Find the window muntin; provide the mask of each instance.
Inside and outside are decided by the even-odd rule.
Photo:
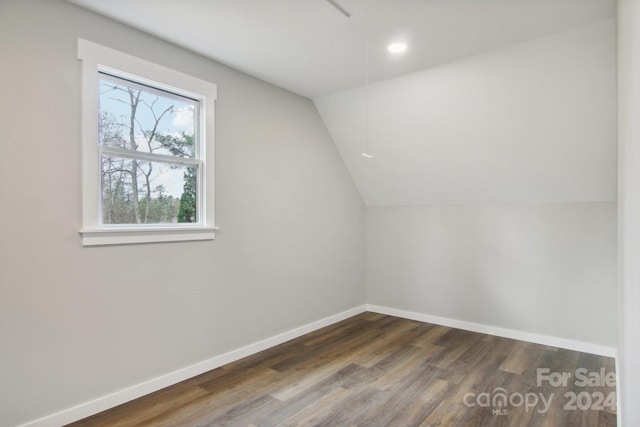
[[[200,198],[198,192],[202,163],[199,159],[199,149],[198,114],[200,106],[198,101],[114,75],[101,72],[99,76],[99,99],[98,140],[101,162],[101,224],[109,226],[131,224],[139,225],[184,224],[197,224],[200,219]]]

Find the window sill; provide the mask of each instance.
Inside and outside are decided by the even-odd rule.
[[[169,242],[215,240],[215,232],[219,227],[204,227],[182,228],[171,227],[161,228],[147,228],[137,227],[135,228],[91,229],[83,229],[78,232],[82,235],[82,242],[83,246],[117,245],[150,243]]]

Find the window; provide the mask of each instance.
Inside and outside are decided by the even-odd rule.
[[[83,227],[80,232],[85,246],[115,244],[214,239],[215,228],[213,202],[213,116],[216,85],[84,40],[78,39],[78,57],[82,60],[83,78],[82,156],[83,166]]]
[[[99,72],[98,146],[101,168],[100,174],[101,196],[100,204],[102,224],[157,224],[198,223],[201,216],[199,212],[200,199],[197,189],[201,187],[200,174],[202,163],[199,157],[197,123],[196,119],[199,108],[199,101],[132,82],[104,72]]]

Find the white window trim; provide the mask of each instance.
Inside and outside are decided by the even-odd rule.
[[[214,115],[218,87],[214,84],[106,47],[83,39],[78,38],[78,57],[82,64],[82,131],[81,135],[82,157],[82,216],[83,224],[80,232],[83,246],[109,245],[200,240],[211,240],[215,238],[215,232],[214,185],[214,144],[215,126]],[[200,123],[204,124],[200,138],[200,157],[204,164],[201,170],[201,185],[199,189],[201,216],[200,224],[101,225],[100,217],[100,167],[98,137],[98,89],[99,71],[114,72],[123,77],[130,76],[132,80],[172,92],[178,88],[179,92],[200,101]]]

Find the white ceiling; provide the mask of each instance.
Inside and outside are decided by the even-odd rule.
[[[592,202],[616,200],[616,28],[614,18],[603,21],[373,84],[369,88],[369,118],[366,126],[365,89],[360,87],[317,98],[314,102],[367,206]],[[365,150],[375,157],[367,160],[360,154]]]
[[[365,76],[365,43],[369,43],[370,57],[369,73],[371,81],[387,79],[541,36],[598,21],[615,15],[615,0],[250,0],[68,0],[74,3],[127,24],[304,96],[315,98],[363,84]],[[409,50],[401,55],[392,55],[385,50],[389,42],[402,39],[409,43]],[[338,8],[346,12],[350,17],[345,16]]]
[[[615,0],[142,0],[68,0],[299,94],[312,98],[367,206],[500,203],[589,202],[615,200],[616,182],[615,115]],[[385,46],[394,40],[406,41],[410,48],[400,56],[388,53]],[[369,46],[370,97],[365,96],[365,44]],[[365,99],[369,99],[369,120],[365,120]],[[375,156],[366,160],[361,154],[365,149]]]

